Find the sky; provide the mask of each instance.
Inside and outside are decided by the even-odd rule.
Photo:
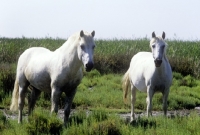
[[[153,31],[158,35],[162,35],[163,30],[166,34],[166,38],[170,39],[187,40],[200,40],[200,0],[127,0],[16,0],[0,0],[0,37],[10,37],[8,38],[24,37],[43,38],[47,37],[68,39],[67,38],[72,34],[78,31],[83,30],[90,32],[95,31],[95,38],[100,39],[128,39],[143,38],[145,37],[150,38]]]

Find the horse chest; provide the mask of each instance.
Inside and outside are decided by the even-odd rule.
[[[61,89],[61,91],[67,91],[65,90],[69,91],[76,88],[80,83],[80,82],[82,78],[82,75],[81,77],[80,72],[78,72],[74,75],[66,74],[59,74],[55,77],[52,77],[51,80],[52,82],[51,83],[55,85]]]
[[[166,76],[165,78],[163,77],[158,76],[154,78],[151,80],[151,85],[156,93],[158,91],[163,92],[165,90],[169,83],[169,81]]]
[[[158,70],[156,71],[150,76],[149,77],[148,79],[147,77],[147,85],[151,86],[151,88],[156,92],[158,91],[163,92],[169,85],[170,87],[171,82],[171,78],[170,75],[171,77],[170,73],[163,72],[159,72]]]
[[[166,84],[157,84],[159,85],[155,85],[154,88],[154,92],[163,92],[164,91],[166,86],[164,85]]]

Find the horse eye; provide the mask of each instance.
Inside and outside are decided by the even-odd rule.
[[[96,47],[94,46],[91,48],[94,49]]]
[[[155,45],[152,45],[152,48],[155,48]]]

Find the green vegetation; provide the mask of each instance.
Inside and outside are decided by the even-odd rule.
[[[199,125],[200,119],[197,113],[193,112],[187,117],[183,117],[178,115],[173,118],[164,118],[160,116],[151,118],[141,117],[136,122],[131,124],[127,122],[118,115],[121,113],[125,113],[130,112],[130,98],[126,105],[123,101],[123,92],[121,86],[121,80],[123,75],[129,67],[130,60],[134,54],[140,51],[150,51],[149,46],[149,40],[145,39],[129,40],[97,40],[94,58],[96,68],[89,73],[84,73],[84,77],[81,84],[78,87],[72,107],[72,108],[77,110],[71,117],[67,128],[62,127],[62,121],[54,115],[50,115],[50,94],[42,93],[38,101],[37,100],[35,111],[28,119],[24,119],[22,125],[17,124],[17,120],[8,119],[5,114],[11,115],[9,108],[15,77],[17,60],[20,54],[26,49],[33,46],[42,46],[48,48],[53,51],[66,41],[62,39],[53,39],[49,38],[43,39],[29,39],[25,38],[17,39],[0,38],[0,110],[0,134],[6,135],[15,134],[73,134],[113,134],[117,135],[142,134],[198,134],[200,131],[197,125]],[[192,109],[196,106],[200,105],[200,78],[199,74],[200,64],[199,60],[200,56],[200,41],[196,41],[192,42],[188,41],[179,41],[175,40],[166,42],[169,44],[167,54],[173,70],[173,83],[171,87],[168,102],[168,110]],[[137,91],[136,104],[136,113],[146,112],[146,93],[144,93]],[[162,111],[162,97],[161,93],[155,93],[153,100],[153,111]],[[60,99],[60,108],[63,108],[64,104],[64,95],[62,95]],[[27,103],[28,99],[26,99],[26,103],[24,113],[27,114]]]
[[[84,112],[79,113],[74,116],[72,116],[72,122],[68,128],[64,130],[63,134],[67,134],[74,135],[78,134],[87,135],[101,134],[104,135],[120,135],[141,134],[145,134],[149,135],[154,134],[164,134],[168,135],[175,134],[197,134],[199,133],[199,129],[198,124],[200,124],[200,118],[195,112],[191,113],[191,115],[187,117],[182,117],[176,116],[172,119],[168,118],[164,118],[160,116],[159,117],[145,118],[139,118],[136,122],[132,123],[125,123],[120,117],[113,113],[109,114],[101,110],[99,110],[86,117],[84,114]],[[85,117],[82,118],[82,122],[80,116],[84,115]],[[79,119],[79,121],[76,120]]]
[[[128,68],[131,59],[133,55],[140,51],[150,51],[149,44],[149,39],[145,39],[125,40],[119,40],[115,39],[111,40],[99,40],[95,41],[97,46],[94,54],[95,68],[102,73],[124,73]],[[174,71],[180,73],[184,75],[191,75],[195,77],[200,78],[199,74],[200,64],[199,60],[200,58],[200,41],[189,41],[171,40],[167,40],[168,45],[167,54],[168,57],[173,70]],[[56,39],[48,38],[42,39],[18,38],[14,39],[4,38],[0,38],[0,63],[12,63],[16,64],[19,56],[24,50],[30,47],[37,46],[45,47],[53,51],[62,45],[66,41],[63,39]]]
[[[130,100],[127,105],[122,102],[123,100],[123,92],[121,88],[121,81],[122,75],[118,74],[112,74],[100,75],[100,73],[96,70],[94,70],[89,73],[86,74],[78,88],[78,91],[75,97],[74,102],[74,106],[80,106],[84,107],[97,108],[99,107],[107,109],[113,109],[116,111],[115,109],[122,109],[124,112],[124,109],[128,109],[129,112],[130,110]],[[169,105],[168,109],[170,110],[181,109],[192,109],[196,106],[200,104],[200,81],[189,75],[184,77],[179,73],[174,72],[173,84],[170,91],[168,103]],[[139,111],[146,110],[146,93],[138,91],[137,92],[136,103],[135,105],[138,110]],[[162,110],[162,94],[157,92],[154,96],[153,101],[153,109],[156,110]],[[93,76],[89,75],[92,74]]]
[[[7,122],[3,124],[0,118],[0,132],[2,135],[19,135],[24,134],[22,135],[27,135],[34,134],[32,135],[49,134],[60,134],[67,135],[65,134],[76,135],[78,134],[83,135],[120,135],[141,134],[145,134],[149,135],[156,134],[163,134],[167,135],[176,134],[189,135],[191,134],[198,135],[199,133],[200,116],[196,112],[192,112],[189,116],[181,117],[177,115],[173,118],[165,118],[161,116],[154,117],[148,118],[144,117],[138,118],[138,120],[132,123],[128,123],[123,120],[118,114],[114,113],[108,113],[102,109],[98,109],[94,111],[90,112],[86,112],[85,110],[79,110],[71,116],[68,124],[67,128],[62,127],[60,119],[53,116],[49,116],[48,112],[36,109],[34,115],[28,120],[31,122],[24,121],[24,124],[18,124],[16,120],[8,120],[2,119]],[[1,119],[3,115],[1,113],[0,117]]]

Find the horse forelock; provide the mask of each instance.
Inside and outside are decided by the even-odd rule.
[[[94,40],[93,39],[93,35],[92,37],[91,33],[84,31],[84,36],[79,38],[79,39],[83,39],[85,42],[90,43],[88,42],[93,42]]]
[[[151,45],[157,42],[162,42],[166,45],[164,46],[168,46],[168,45],[164,40],[162,37],[158,36],[159,37],[155,37],[150,40],[150,45]]]

